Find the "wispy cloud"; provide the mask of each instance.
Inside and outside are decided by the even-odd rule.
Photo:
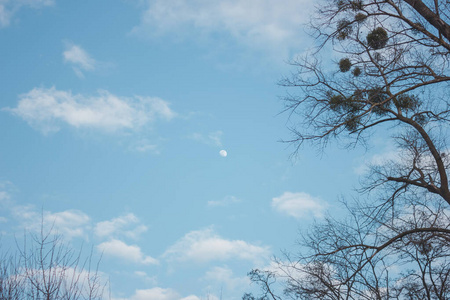
[[[63,52],[63,56],[64,62],[71,64],[74,71],[78,77],[83,78],[85,77],[82,71],[91,71],[95,70],[97,63],[81,46],[69,42],[65,42],[65,51]]]
[[[54,0],[0,0],[0,28],[9,26],[15,14],[21,9],[26,7],[35,9],[47,6],[50,6],[54,4]]]
[[[120,259],[138,264],[148,265],[151,264],[159,264],[158,260],[150,256],[144,255],[140,247],[136,245],[129,245],[124,242],[120,240],[114,239],[109,240],[111,241],[104,242],[98,245],[97,248],[100,251],[105,255],[115,257]]]
[[[117,96],[105,90],[100,90],[96,96],[86,96],[78,94],[74,95],[69,91],[61,91],[53,87],[49,89],[41,88],[36,88],[25,94],[20,95],[17,107],[4,109],[25,120],[33,127],[45,134],[58,131],[63,124],[76,128],[80,128],[95,129],[110,132],[115,132],[121,130],[136,130],[159,119],[168,121],[175,117],[176,113],[171,109],[168,102],[156,97],[149,97],[135,96],[131,98]]]
[[[419,154],[411,149],[406,149],[388,144],[383,150],[370,156],[363,156],[358,159],[358,165],[354,168],[354,172],[358,175],[366,175],[370,172],[372,168],[381,167],[385,166],[399,170],[403,169],[415,164],[425,172],[435,172],[437,168],[436,163],[430,152],[423,152]],[[441,149],[441,157],[446,165],[450,164],[450,149]]]
[[[158,144],[145,138],[139,140],[133,144],[129,146],[129,150],[138,152],[145,153],[149,152],[155,154],[160,154],[160,150]]]
[[[387,163],[400,163],[402,160],[402,153],[401,149],[396,148],[395,146],[389,143],[390,144],[384,144],[384,149],[380,153],[376,153],[368,157],[366,155],[358,159],[358,165],[354,168],[354,172],[358,175],[363,175],[369,172],[371,167],[375,166],[381,166]]]
[[[191,0],[170,1],[162,0],[148,1],[148,6],[141,19],[141,24],[134,28],[132,32],[145,35],[152,34],[175,34],[179,35],[194,31],[196,35],[211,37],[216,33],[223,33],[233,39],[238,43],[247,47],[269,50],[294,47],[298,47],[302,41],[303,34],[301,25],[309,21],[310,11],[315,3],[307,0],[289,0],[281,2],[274,0],[221,0],[217,1]]]
[[[69,237],[80,237],[84,236],[89,228],[90,218],[87,214],[81,211],[77,210],[68,210],[60,212],[52,213],[48,212],[44,214],[44,221],[45,223],[54,225],[56,230],[61,232],[64,236]]]
[[[31,204],[23,205],[17,203],[13,196],[15,188],[11,182],[0,182],[0,209],[4,214],[0,218],[0,222],[11,222],[10,226],[13,226],[20,231],[26,230],[32,233],[38,232],[42,229],[47,232],[51,232],[62,235],[65,239],[80,238],[88,240],[94,237],[103,241],[107,240],[109,241],[120,238],[137,239],[148,229],[135,214],[131,213],[126,214],[107,220],[95,223],[89,215],[81,210],[71,209],[56,212],[37,208],[36,206]],[[115,244],[120,246],[120,242]]]
[[[180,294],[173,289],[169,288],[154,287],[150,289],[140,289],[136,290],[132,296],[125,298],[112,298],[112,300],[149,300],[147,299],[156,300],[199,300],[204,299],[197,296],[191,295],[184,297],[180,296]],[[219,300],[216,296],[211,296],[207,298],[210,300]]]
[[[221,136],[222,138],[223,132],[221,131],[214,131],[206,135],[199,133],[194,133],[187,136],[187,138],[193,140],[212,146],[221,147],[222,145]]]
[[[180,298],[179,294],[175,291],[172,289],[166,289],[158,287],[153,287],[155,288],[147,289],[140,289],[136,290],[134,295],[125,299],[126,298],[113,298],[113,300],[146,300],[150,299],[155,300],[179,300]]]
[[[189,295],[191,296],[188,296],[184,298],[180,299],[181,300],[202,300],[202,298],[198,298],[200,297],[193,295]],[[212,295],[208,295],[207,299],[210,300],[219,300],[216,296]]]
[[[213,207],[222,206],[220,207],[226,206],[237,203],[239,203],[241,200],[234,196],[227,196],[220,200],[212,200],[207,202],[207,205],[211,207]]]
[[[14,203],[11,203],[9,208],[12,218],[18,222],[21,229],[25,229],[31,232],[38,232],[42,229],[47,232],[51,231],[62,236],[66,239],[70,239],[78,237],[87,238],[91,227],[90,226],[91,219],[87,214],[79,210],[73,209],[57,212],[53,212],[45,210],[40,211],[32,205],[18,205]]]
[[[139,278],[148,285],[156,285],[157,283],[157,276],[149,276],[146,272],[142,271],[135,271],[134,274],[136,276]]]
[[[148,230],[147,226],[140,224],[140,220],[132,213],[127,214],[110,220],[99,222],[95,225],[94,232],[98,237],[108,237],[123,236],[135,239],[140,235]]]
[[[269,248],[264,246],[257,246],[241,240],[228,240],[221,237],[214,232],[212,228],[202,229],[204,230],[191,231],[173,245],[167,249],[163,255],[166,258],[170,261],[185,261],[205,263],[212,261],[223,261],[233,259],[245,260],[257,263],[265,260],[270,254]]]
[[[322,217],[324,211],[326,207],[326,203],[319,198],[315,197],[303,192],[297,193],[285,192],[280,196],[272,199],[272,207],[278,211],[293,217],[298,218],[306,217],[312,214],[316,217]]]
[[[0,28],[8,26],[10,24],[11,12],[7,10],[7,9],[4,4],[0,4]]]
[[[91,227],[91,218],[84,212],[76,209],[72,209],[56,212],[42,209],[38,209],[35,205],[30,204],[26,205],[18,204],[14,198],[14,195],[17,190],[13,183],[6,181],[0,182],[0,210],[3,214],[0,220],[9,222],[9,234],[14,235],[16,230],[22,232],[25,230],[31,233],[37,233],[42,230],[59,234],[67,240],[74,238],[88,238]]]
[[[251,282],[248,276],[236,277],[231,269],[227,267],[215,267],[207,271],[203,279],[214,282],[223,286],[230,291],[242,291],[242,295],[244,293],[246,288],[248,288]]]
[[[0,191],[0,203],[3,202],[4,202],[10,199],[10,196],[8,192],[4,191]]]

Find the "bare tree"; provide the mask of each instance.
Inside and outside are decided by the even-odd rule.
[[[292,299],[450,299],[450,195],[448,173],[450,162],[447,140],[450,117],[449,81],[450,29],[450,5],[448,1],[394,0],[328,0],[318,10],[311,27],[318,43],[316,51],[291,63],[297,69],[292,75],[282,80],[281,85],[295,89],[295,93],[286,97],[286,110],[290,112],[293,136],[291,142],[299,146],[308,140],[322,148],[333,138],[347,146],[366,145],[375,130],[389,131],[397,147],[397,156],[382,164],[372,165],[354,201],[344,202],[349,212],[347,219],[326,218],[324,222],[315,224],[311,230],[301,238],[299,254],[287,253],[284,259],[276,261],[278,267],[272,270],[252,270],[250,278],[262,286],[263,296],[273,299],[284,297]],[[337,57],[335,61],[323,60],[321,54],[333,50]],[[276,293],[275,280],[283,283],[282,293]]]
[[[17,276],[20,274],[20,262],[16,256],[11,255],[5,252],[0,258],[0,299],[11,300],[18,300],[23,299],[24,289],[23,281],[21,276]]]
[[[27,299],[38,300],[70,300],[87,299],[91,300],[106,299],[105,292],[107,281],[99,275],[98,262],[92,271],[92,252],[86,259],[82,259],[82,250],[76,251],[63,241],[61,236],[53,234],[51,229],[46,233],[42,224],[40,234],[25,234],[22,247],[17,242],[17,251],[13,253],[5,253],[0,260],[0,299],[11,300]]]

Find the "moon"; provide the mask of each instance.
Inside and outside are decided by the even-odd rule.
[[[222,150],[219,152],[220,156],[225,157],[227,156],[227,151],[226,150]]]

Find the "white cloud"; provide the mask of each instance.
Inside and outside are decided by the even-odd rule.
[[[57,289],[59,295],[65,295],[62,297],[53,295],[50,299],[75,299],[107,299],[106,295],[109,284],[108,275],[100,271],[91,269],[90,263],[84,264],[77,258],[72,256],[70,250],[62,244],[57,244],[57,248],[51,248],[55,245],[47,240],[44,244],[44,253],[38,254],[38,248],[26,255],[35,260],[39,259],[33,255],[39,256],[41,255],[46,258],[52,254],[55,256],[50,259],[44,259],[42,266],[36,261],[27,266],[29,271],[18,267],[26,263],[18,264],[15,271],[21,271],[15,275],[22,280],[28,276],[25,272],[32,272],[32,277],[23,283],[27,282],[38,285],[49,287],[56,287],[52,283],[57,279],[58,284]],[[32,296],[23,299],[36,298]],[[36,297],[38,299],[44,299],[44,297],[40,298]],[[38,243],[42,242],[39,239]],[[50,283],[45,281],[50,280]]]
[[[288,278],[296,278],[301,281],[307,277],[307,273],[302,270],[306,265],[298,262],[299,261],[281,260],[277,259],[276,261],[272,261],[267,265],[260,268],[260,270],[266,271],[270,272],[274,274],[281,285],[285,284]]]
[[[169,260],[197,262],[202,263],[218,260],[225,261],[223,260],[237,259],[246,260],[258,263],[265,260],[271,254],[268,247],[257,246],[241,240],[228,240],[224,239],[215,233],[211,228],[207,228],[207,229],[189,232],[182,238],[173,245],[167,249],[163,256]]]
[[[3,210],[6,214],[0,217],[0,222],[17,223],[14,225],[21,231],[25,230],[35,234],[42,230],[60,235],[65,239],[70,239],[80,237],[86,239],[90,239],[94,233],[96,237],[111,239],[117,237],[123,237],[136,239],[148,229],[132,212],[109,220],[100,222],[93,224],[91,217],[84,212],[76,209],[72,209],[56,212],[36,208],[33,204],[21,205],[15,202],[11,197],[11,192],[14,192],[15,188],[11,182],[5,182],[0,182],[0,210]],[[146,263],[150,261],[146,256],[140,260]],[[122,246],[119,242],[117,245]],[[137,252],[134,251],[135,257]]]
[[[93,70],[95,67],[96,61],[83,49],[80,46],[72,44],[68,45],[66,45],[66,49],[63,53],[64,61],[67,62],[71,63],[85,70]]]
[[[199,0],[180,0],[176,1],[156,0],[150,0],[141,20],[141,24],[133,29],[133,33],[144,34],[164,34],[168,33],[177,34],[191,32],[195,32],[196,35],[212,37],[214,33],[224,33],[239,43],[251,48],[267,49],[297,47],[302,43],[303,29],[301,25],[308,22],[314,2],[306,0],[287,0],[282,2],[275,0],[221,0],[217,1]]]
[[[214,201],[212,200],[207,202],[207,205],[212,207],[223,206],[227,206],[235,203],[239,203],[241,200],[234,196],[227,196],[223,198],[224,199]]]
[[[12,19],[15,14],[21,9],[25,7],[37,9],[46,6],[50,6],[54,4],[54,0],[0,0],[0,28],[9,26]]]
[[[191,296],[188,296],[184,298],[180,299],[181,300],[200,300],[202,299],[194,295],[189,295]],[[216,298],[217,297],[211,298],[213,297],[209,297],[208,300],[215,300]]]
[[[171,289],[166,289],[158,287],[153,287],[155,288],[140,290],[136,290],[134,295],[128,298],[122,298],[118,299],[116,298],[113,300],[169,300],[179,300],[180,298],[178,293]]]
[[[396,148],[391,145],[387,145],[384,150],[379,153],[374,154],[368,158],[364,157],[360,158],[359,162],[363,161],[354,170],[357,175],[366,175],[371,169],[373,167],[389,166],[400,170],[416,164],[418,168],[420,168],[426,173],[432,173],[437,171],[436,163],[430,152],[421,153],[417,157],[417,153],[408,149]],[[441,157],[443,160],[445,165],[450,165],[450,150],[446,149],[441,149]]]
[[[9,208],[13,218],[19,222],[21,227],[33,232],[39,232],[42,228],[46,232],[51,232],[62,235],[65,239],[69,239],[77,237],[87,238],[90,227],[90,217],[83,212],[75,209],[58,212],[44,211],[38,211],[34,206],[30,205],[23,206],[11,203]]]
[[[249,287],[250,283],[248,276],[239,277],[235,277],[232,270],[227,267],[215,267],[205,273],[204,279],[209,281],[213,281],[222,285],[224,285],[227,290],[235,292],[241,290],[244,294],[245,289]]]
[[[209,293],[208,292],[205,296],[201,297],[199,297],[195,295],[190,295],[186,297],[179,299],[182,300],[205,300],[203,299],[210,300],[218,300],[222,299],[213,294]]]
[[[16,187],[9,181],[0,182],[0,210],[4,211],[4,216],[0,217],[0,222],[8,221],[11,226],[9,230],[11,234],[15,234],[14,230],[18,229],[23,232],[24,229],[31,233],[39,233],[42,229],[46,233],[52,233],[61,235],[67,240],[77,237],[87,238],[91,227],[91,219],[87,214],[79,210],[72,209],[56,212],[40,209],[31,204],[23,205],[16,203],[12,196],[16,192]]]
[[[82,211],[76,210],[68,210],[54,213],[46,212],[44,214],[44,222],[49,225],[52,224],[55,230],[62,234],[64,236],[69,238],[76,237],[81,237],[85,235],[85,232],[90,222],[90,217]]]
[[[139,277],[142,280],[148,285],[156,285],[157,283],[157,277],[155,276],[149,276],[146,272],[142,271],[135,271],[134,274],[135,275]]]
[[[32,126],[36,128],[45,134],[58,131],[62,123],[77,128],[89,128],[112,132],[120,130],[135,130],[158,119],[171,120],[176,114],[170,108],[168,103],[160,98],[152,97],[144,97],[136,96],[132,98],[120,97],[103,90],[99,91],[97,96],[92,96],[74,95],[70,92],[57,90],[54,87],[49,89],[40,88],[36,88],[25,94],[20,95],[18,104],[16,108],[6,108],[4,109],[22,118]]]
[[[73,65],[73,69],[77,76],[83,78],[84,76],[81,70],[88,71],[93,71],[96,67],[97,63],[81,46],[70,43],[67,42],[63,54],[64,61]]]
[[[186,297],[182,298],[175,290],[168,288],[155,287],[150,289],[139,289],[135,291],[135,294],[130,297],[126,298],[111,298],[114,300],[200,300],[202,299],[194,295],[190,295]],[[218,300],[218,297],[210,297],[207,299],[214,300]]]
[[[148,277],[147,273],[143,271],[135,271],[134,274],[140,277]]]
[[[111,239],[110,241],[104,242],[98,245],[97,248],[99,251],[103,252],[103,254],[139,264],[149,265],[150,264],[158,264],[158,260],[150,256],[145,256],[137,245],[128,245],[122,241],[115,239]]]
[[[323,212],[326,208],[326,204],[320,199],[303,192],[297,193],[285,192],[280,196],[272,199],[272,205],[276,210],[280,212],[296,218],[306,217],[312,214],[316,217],[323,217]]]
[[[144,225],[140,224],[140,220],[132,213],[127,214],[110,220],[100,222],[95,225],[94,232],[99,237],[124,236],[136,239],[141,234],[147,231],[148,228]]]
[[[390,149],[390,148],[381,153],[376,154],[372,155],[369,159],[367,159],[362,163],[354,169],[355,173],[358,175],[363,175],[368,173],[366,172],[369,172],[371,166],[381,166],[391,161],[397,163],[401,161],[401,158],[399,149]]]

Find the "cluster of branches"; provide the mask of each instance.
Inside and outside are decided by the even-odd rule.
[[[91,271],[91,262],[92,254],[86,259],[81,259],[81,251],[75,251],[61,240],[61,236],[53,235],[51,231],[45,233],[42,228],[40,234],[31,234],[29,237],[25,236],[22,247],[17,244],[17,250],[12,253],[2,253],[0,259],[0,300],[21,300],[25,299],[36,300],[73,300],[84,299],[95,300],[105,299],[105,290],[107,282],[101,278],[97,264],[95,269]]]
[[[259,298],[247,293],[245,299],[450,299],[450,195],[448,173],[450,165],[449,150],[446,140],[450,123],[450,100],[448,95],[450,42],[450,2],[441,0],[326,0],[325,5],[320,7],[312,25],[318,46],[313,54],[292,62],[297,71],[280,83],[284,86],[296,88],[296,93],[285,98],[286,108],[291,114],[293,138],[290,142],[299,146],[307,140],[323,148],[330,139],[336,139],[348,146],[368,143],[375,130],[389,132],[397,147],[397,155],[383,164],[372,165],[355,199],[344,203],[349,213],[346,219],[327,218],[301,237],[299,254],[287,253],[284,258],[275,261],[277,267],[270,270],[254,270],[249,274],[252,281],[261,285],[263,295]],[[333,50],[338,59],[333,63],[322,64],[321,53]],[[281,281],[282,291],[277,290]]]

